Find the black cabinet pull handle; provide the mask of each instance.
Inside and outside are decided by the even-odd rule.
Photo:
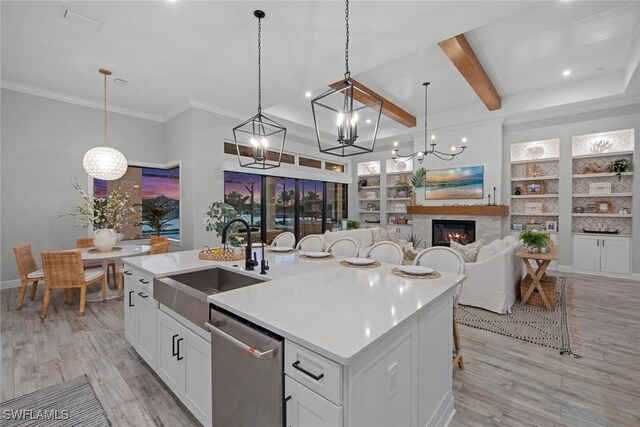
[[[145,295],[141,292],[140,292],[137,294],[141,297],[146,299],[147,297],[148,299],[148,295]]]
[[[130,271],[124,271],[123,273],[128,276],[131,276],[132,274],[132,272]]]
[[[284,402],[288,402],[292,397],[290,394],[289,396],[285,397]]]
[[[132,304],[132,295],[134,291],[129,291],[129,307],[134,307],[134,304]]]
[[[177,356],[176,348],[176,340],[175,340],[178,336],[178,334],[176,334],[172,336],[172,356]]]
[[[150,282],[147,280],[143,279],[139,279],[139,283],[140,282],[144,284],[148,284]]]
[[[316,375],[312,373],[304,368],[300,366],[300,361],[297,361],[292,364],[292,367],[296,369],[309,376],[316,381],[318,381],[324,377],[324,374]]]
[[[179,361],[183,359],[185,357],[180,356],[180,342],[183,341],[183,338],[179,338],[177,341],[177,349],[176,354],[178,362]]]

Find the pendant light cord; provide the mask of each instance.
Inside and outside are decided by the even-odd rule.
[[[429,82],[425,82],[427,83],[424,83],[425,89],[425,110],[424,131],[424,141],[425,152],[427,151],[428,131],[427,133],[428,127],[428,109],[427,111],[428,105],[428,88]]]
[[[349,62],[349,43],[350,39],[349,24],[349,0],[345,0],[345,19],[346,33],[345,56],[345,80],[350,77]]]
[[[107,76],[105,73],[104,78],[104,128],[105,126],[104,135],[105,141],[104,145],[107,146],[107,128],[108,130],[107,123],[108,125],[107,118]]]
[[[261,18],[258,18],[258,112],[260,115],[261,111]]]

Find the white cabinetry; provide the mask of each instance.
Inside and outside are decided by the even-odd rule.
[[[286,425],[289,427],[340,427],[343,425],[342,406],[338,406],[302,385],[285,374],[285,395],[287,396],[286,409]]]
[[[151,367],[155,369],[156,363],[156,319],[157,303],[153,298],[150,278],[132,269],[126,268],[124,272],[124,297],[125,337],[141,356]]]
[[[210,343],[193,332],[163,311],[158,309],[158,340],[157,373],[199,421],[205,425],[211,425],[211,360]]]
[[[619,274],[630,274],[631,260],[631,239],[626,237],[594,235],[574,235],[573,240],[573,266],[575,270],[590,271],[595,272]]]

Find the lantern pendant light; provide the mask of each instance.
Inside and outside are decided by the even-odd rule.
[[[345,49],[345,72],[343,80],[315,98],[311,102],[315,128],[320,152],[344,157],[371,152],[373,152],[383,105],[383,101],[379,96],[350,78],[349,59],[349,0],[345,1],[346,40]]]
[[[424,125],[424,147],[422,151],[415,152],[409,155],[405,156],[399,153],[396,142],[392,151],[392,160],[397,163],[401,163],[413,158],[416,158],[421,165],[426,155],[432,154],[442,160],[451,161],[458,155],[463,153],[467,147],[467,137],[462,137],[460,149],[458,149],[454,146],[451,147],[451,152],[444,152],[436,149],[436,139],[435,135],[431,135],[431,141],[428,148],[428,130],[427,126],[428,110],[428,87],[431,82],[422,83],[425,88],[425,100],[424,104],[425,108]]]
[[[107,76],[112,75],[111,71],[104,69],[99,69],[99,73],[103,75],[104,79],[104,146],[94,147],[87,151],[83,158],[83,166],[85,170],[92,178],[110,181],[119,179],[126,173],[128,165],[125,156],[119,151],[113,148],[107,146],[107,136],[108,124],[107,119],[108,115],[107,106]]]
[[[233,129],[234,139],[239,163],[241,167],[257,169],[268,169],[280,167],[286,136],[286,128],[264,115],[261,108],[261,19],[265,18],[265,12],[256,9],[253,14],[258,20],[258,113]],[[247,158],[252,159],[246,162]]]

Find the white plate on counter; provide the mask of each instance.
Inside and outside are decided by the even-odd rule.
[[[269,250],[273,252],[288,252],[293,251],[293,248],[284,246],[274,246],[269,248]]]
[[[331,255],[331,253],[327,252],[305,252],[302,254],[311,258],[323,258],[327,257]]]
[[[399,265],[398,270],[404,273],[418,276],[431,274],[435,272],[436,271],[432,268],[420,266],[400,266]]]
[[[375,260],[367,258],[348,258],[344,260],[349,264],[356,265],[370,265],[376,262]]]

